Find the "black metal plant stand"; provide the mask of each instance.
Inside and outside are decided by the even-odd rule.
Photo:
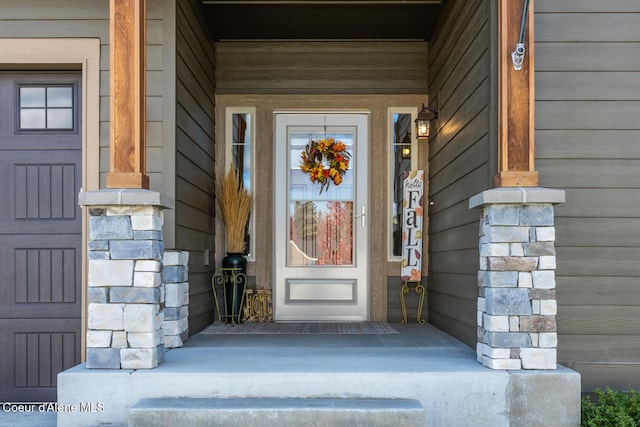
[[[242,268],[221,268],[212,276],[212,285],[218,321],[226,323],[236,324],[240,324],[243,303],[246,291],[247,277]],[[222,293],[224,304],[224,314],[220,311],[219,296]]]

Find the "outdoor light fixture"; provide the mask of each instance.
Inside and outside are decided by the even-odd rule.
[[[416,124],[416,134],[418,139],[426,139],[429,137],[430,129],[430,123],[438,117],[438,112],[436,108],[425,107],[424,102],[415,122]]]

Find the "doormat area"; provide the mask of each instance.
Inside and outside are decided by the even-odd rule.
[[[347,335],[364,334],[395,334],[400,333],[386,322],[364,322],[342,323],[253,323],[245,322],[238,325],[215,323],[209,326],[199,333],[204,334],[343,334]]]

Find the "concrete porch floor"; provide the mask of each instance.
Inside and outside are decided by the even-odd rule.
[[[165,363],[153,370],[88,370],[82,364],[60,374],[58,378],[58,404],[63,405],[80,405],[90,403],[104,406],[93,411],[58,412],[58,426],[98,425],[106,423],[126,425],[131,407],[142,399],[169,397],[208,398],[359,398],[414,399],[419,400],[426,412],[426,426],[535,426],[539,425],[576,426],[580,424],[580,377],[576,372],[562,367],[554,371],[497,371],[488,369],[477,362],[474,350],[430,325],[393,325],[399,334],[369,335],[195,335],[181,348],[167,351]]]

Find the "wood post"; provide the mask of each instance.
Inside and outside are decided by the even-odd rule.
[[[534,0],[530,0],[525,38],[526,52],[521,70],[515,71],[511,54],[514,50],[519,37],[524,4],[524,0],[499,0],[499,127],[498,170],[494,180],[496,187],[538,187],[538,174],[534,168],[534,114],[535,108],[534,85]]]
[[[110,171],[107,175],[106,182],[108,188],[149,188],[149,179],[146,174],[145,153],[146,92],[145,88],[146,58],[146,0],[110,0]]]

